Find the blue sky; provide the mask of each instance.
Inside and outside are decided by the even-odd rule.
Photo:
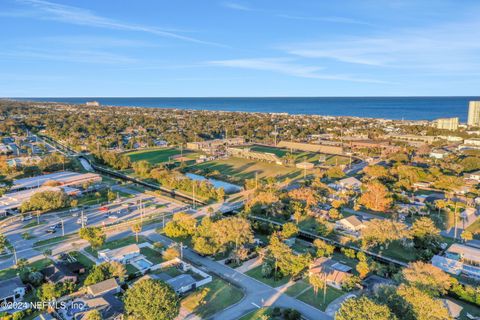
[[[300,0],[224,1],[194,0],[92,1],[1,0],[0,8],[0,97],[134,96],[183,97],[194,96],[396,96],[431,95],[478,95],[480,86],[480,1],[422,1],[384,0],[340,1]]]

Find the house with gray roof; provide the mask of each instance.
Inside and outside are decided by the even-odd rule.
[[[96,284],[91,285],[86,288],[87,289],[87,293],[89,296],[96,297],[104,295],[108,293],[119,293],[121,290],[120,286],[118,282],[115,278],[112,278],[105,280]]]
[[[6,303],[17,302],[22,301],[26,291],[26,287],[18,276],[13,278],[1,281],[0,282],[0,311],[6,310],[6,307],[1,307]]]
[[[194,290],[196,287],[196,281],[191,275],[187,274],[182,274],[178,276],[177,276],[166,281],[167,284],[170,285],[177,294],[182,294],[191,290]]]

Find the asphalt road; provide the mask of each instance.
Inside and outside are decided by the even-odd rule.
[[[64,211],[63,212],[51,213],[40,216],[40,224],[25,229],[26,225],[37,221],[36,216],[28,221],[19,221],[2,228],[2,232],[14,247],[17,254],[17,259],[28,259],[41,255],[44,250],[40,248],[37,250],[33,248],[34,243],[38,241],[57,237],[62,235],[62,227],[57,227],[55,233],[47,233],[47,230],[54,225],[63,223],[65,234],[77,233],[81,226],[77,221],[81,215],[81,211],[76,211],[73,217],[74,212]],[[144,212],[145,217],[154,212],[171,212],[181,207],[181,205],[175,202],[170,202],[157,198],[143,194],[139,194],[134,197],[123,199],[121,201],[104,206],[106,210],[100,210],[100,207],[86,209],[83,213],[87,220],[86,226],[99,226],[108,225],[120,221],[125,221],[130,219],[137,218],[141,215],[142,209],[135,203],[141,199],[143,203],[152,205],[145,207]],[[2,259],[0,256],[0,269],[11,268],[15,263],[14,256]],[[33,238],[26,240],[22,237],[23,232],[28,232]],[[115,215],[117,219],[108,218],[108,215]],[[155,205],[164,205],[158,210]]]
[[[334,319],[320,310],[287,295],[257,280],[219,263],[208,258],[202,257],[187,248],[183,250],[184,257],[188,260],[197,265],[202,267],[206,272],[214,273],[224,278],[240,287],[244,290],[245,296],[239,303],[216,314],[211,318],[216,320],[237,319],[245,314],[263,306],[276,306],[295,309],[302,313],[305,318],[313,320]],[[165,237],[155,233],[151,233],[148,237],[153,241],[160,241],[166,243],[172,243],[171,239]]]

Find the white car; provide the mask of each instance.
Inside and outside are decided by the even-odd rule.
[[[83,218],[83,223],[86,224],[88,220],[88,219],[85,215]],[[77,219],[77,224],[82,224],[82,218],[78,218],[80,219]]]
[[[108,219],[117,220],[118,218],[118,216],[116,215],[110,215],[109,214]]]

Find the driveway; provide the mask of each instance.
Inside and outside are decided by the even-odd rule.
[[[327,307],[325,311],[329,316],[333,317],[336,315],[335,314],[341,306],[343,302],[350,298],[357,297],[357,294],[355,293],[349,292],[339,297],[331,302]]]

